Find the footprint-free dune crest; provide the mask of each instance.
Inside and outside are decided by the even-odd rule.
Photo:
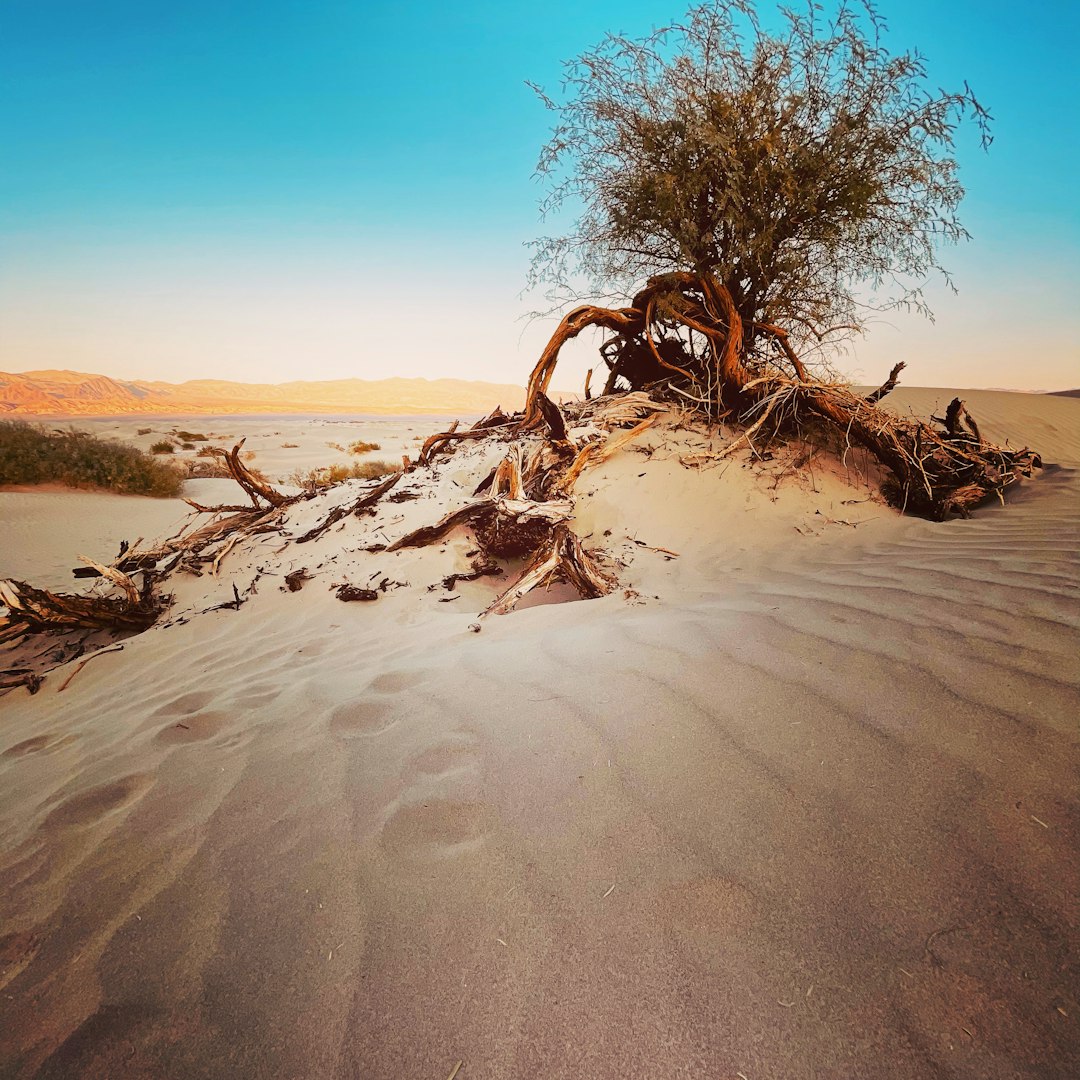
[[[987,437],[1027,442],[1053,467],[968,518],[937,523],[897,515],[850,469],[795,471],[745,453],[709,466],[710,434],[659,421],[582,478],[572,521],[586,548],[605,547],[618,588],[595,600],[543,604],[477,619],[514,573],[446,581],[474,566],[474,535],[463,528],[426,547],[389,550],[395,540],[464,503],[506,449],[463,448],[375,515],[349,515],[303,546],[271,533],[246,537],[204,576],[176,575],[173,604],[156,625],[89,663],[59,692],[78,660],[49,673],[36,696],[18,688],[0,699],[0,1077],[446,1077],[463,1060],[460,1077],[920,1077],[1061,1077],[1080,1072],[1080,804],[1076,782],[1080,760],[1080,400],[974,391],[963,394]],[[301,536],[364,489],[356,483],[288,510],[287,536]],[[896,390],[891,407],[924,415],[948,403],[950,390]],[[376,600],[344,603],[335,596],[342,583],[379,592]],[[310,577],[290,592],[284,576],[303,568]]]

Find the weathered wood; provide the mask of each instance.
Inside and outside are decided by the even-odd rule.
[[[584,550],[579,539],[565,522],[554,527],[547,543],[538,550],[515,583],[506,590],[489,605],[484,614],[504,614],[512,610],[523,597],[535,589],[558,582],[566,582],[576,589],[582,598],[595,598],[610,592],[613,587],[613,581]]]
[[[906,362],[900,360],[891,370],[887,379],[881,386],[866,397],[865,399],[868,403],[873,404],[879,401],[896,387],[899,375],[906,366]]]
[[[56,594],[48,590],[38,589],[16,579],[0,580],[0,602],[9,609],[8,623],[25,626],[28,632],[35,632],[74,628],[104,628],[141,631],[153,624],[164,608],[164,602],[158,598],[138,596],[133,601],[128,593],[124,598]]]
[[[380,593],[376,590],[348,585],[342,585],[337,589],[336,594],[337,599],[347,602],[360,601],[370,602],[379,600]]]
[[[404,468],[392,474],[373,489],[367,491],[351,503],[335,507],[324,520],[298,538],[294,542],[300,544],[309,542],[322,536],[336,523],[351,515],[358,515],[365,509],[377,503],[381,497],[393,488],[404,475]]]

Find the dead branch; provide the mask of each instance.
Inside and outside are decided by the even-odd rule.
[[[558,406],[543,392],[537,392],[537,403],[552,440],[558,443],[565,443],[569,441],[564,417]]]
[[[122,644],[117,644],[101,649],[82,660],[57,689],[57,693],[63,692],[74,678],[81,672],[90,661],[104,654],[114,652],[123,651],[124,647]]]
[[[257,476],[243,464],[239,456],[246,439],[241,439],[230,452],[218,447],[209,448],[211,455],[221,459],[232,477],[250,498],[255,509],[261,509],[260,498],[273,507],[281,507],[297,499],[297,496],[289,497],[283,495],[266,482]]]
[[[122,598],[58,594],[34,587],[15,579],[0,580],[0,602],[9,609],[9,623],[24,625],[28,633],[75,628],[106,628],[133,631],[141,631],[152,625],[164,608],[164,601],[149,595],[138,596],[133,602],[128,594]]]
[[[879,388],[868,395],[865,400],[870,404],[874,404],[879,401],[896,387],[900,372],[904,370],[906,366],[906,362],[900,360],[891,370],[887,379]]]
[[[299,544],[308,542],[322,536],[335,524],[350,515],[359,516],[361,512],[377,503],[381,497],[392,489],[405,474],[405,470],[401,469],[388,477],[372,489],[366,491],[350,504],[335,507],[323,521],[295,540]]]
[[[501,576],[505,571],[495,561],[487,557],[480,555],[471,562],[471,570],[467,572],[453,573],[443,578],[441,583],[442,587],[448,591],[453,590],[459,581],[473,581],[485,576]]]
[[[421,527],[391,543],[386,550],[391,552],[410,547],[425,547],[437,542],[459,525],[475,520],[485,513],[494,512],[494,501],[485,499],[461,507],[447,514],[434,525]]]

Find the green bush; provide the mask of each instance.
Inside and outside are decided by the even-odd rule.
[[[177,497],[183,489],[183,476],[175,469],[154,459],[139,449],[123,443],[98,438],[88,433],[71,429],[51,431],[19,421],[0,421],[0,485],[60,483],[79,488],[98,488],[125,494],[139,494],[160,497]]]
[[[174,454],[175,448],[171,442],[165,441],[158,441],[151,445],[151,453],[156,454]]]

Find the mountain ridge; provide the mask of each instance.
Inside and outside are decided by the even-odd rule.
[[[0,372],[0,416],[85,417],[125,415],[219,415],[241,413],[349,413],[438,415],[491,412],[497,405],[513,411],[524,405],[524,386],[449,378],[431,379],[418,378],[301,380],[279,383],[247,383],[216,379],[195,379],[180,383],[117,379],[106,375],[61,369],[47,369],[14,373]]]

